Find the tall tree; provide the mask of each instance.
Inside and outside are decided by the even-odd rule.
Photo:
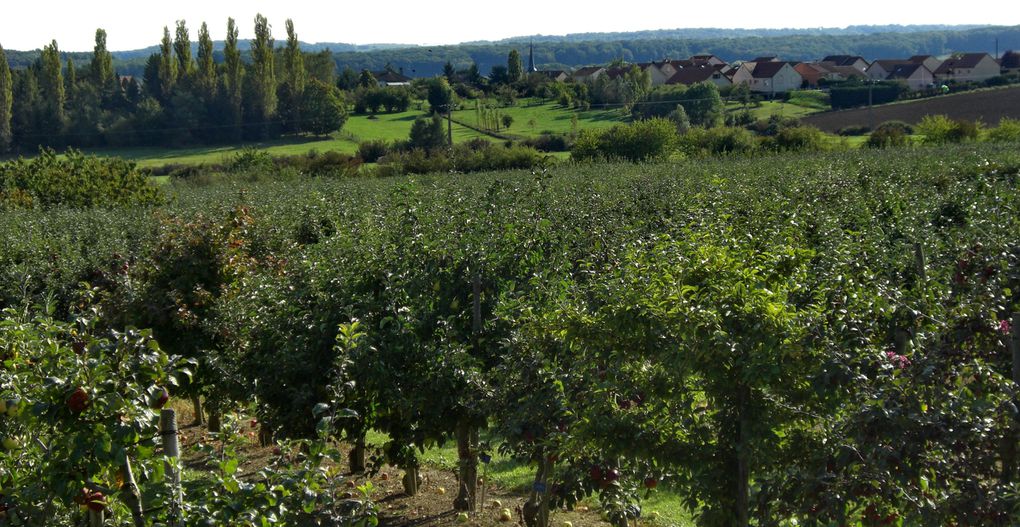
[[[176,83],[177,75],[177,70],[173,56],[173,45],[168,27],[164,26],[164,35],[160,47],[160,59],[158,73],[160,98],[164,103],[170,100]]]
[[[90,67],[90,74],[93,85],[101,91],[109,90],[114,81],[114,72],[112,64],[112,56],[107,47],[107,33],[102,29],[96,29],[94,51]]]
[[[198,37],[197,71],[196,82],[200,94],[208,104],[214,99],[216,87],[216,70],[213,55],[213,43],[208,30],[207,24],[203,22],[199,30]]]
[[[255,18],[255,37],[251,44],[252,66],[252,74],[250,78],[250,83],[252,96],[251,107],[253,114],[251,118],[253,122],[260,123],[263,136],[268,134],[270,122],[275,116],[277,107],[276,84],[274,69],[274,43],[269,23],[263,15],[257,14]]]
[[[2,46],[0,46],[0,152],[6,151],[9,147],[12,139],[13,84],[11,72],[7,58]]]
[[[507,66],[508,79],[510,83],[515,83],[523,79],[524,69],[522,60],[520,54],[516,49],[512,49],[509,53],[508,57]]]
[[[229,114],[230,121],[234,127],[233,140],[240,140],[242,121],[243,83],[243,76],[244,72],[240,52],[238,48],[238,30],[233,18],[228,18],[226,41],[224,49],[224,70],[223,85],[224,95]]]
[[[194,64],[192,60],[190,38],[189,31],[184,20],[177,21],[175,37],[173,44],[174,53],[176,58],[177,66],[177,76],[178,82],[188,82],[192,78],[194,71]]]
[[[67,57],[65,72],[64,76],[66,100],[74,102],[76,98],[77,84],[77,72],[74,63],[70,57]]]
[[[305,83],[306,73],[303,55],[300,49],[299,41],[295,31],[293,22],[290,18],[286,20],[287,42],[285,53],[286,82],[290,84],[293,92],[299,94],[303,92]]]
[[[62,72],[62,66],[57,43],[54,39],[50,45],[45,46],[40,59],[41,65],[40,88],[44,111],[42,116],[41,131],[46,134],[51,135],[61,134],[66,119],[65,110],[65,99],[66,95]]]
[[[285,73],[284,86],[281,86],[282,90],[280,103],[281,107],[280,112],[283,120],[287,121],[287,128],[293,131],[300,131],[301,111],[306,74],[304,60],[292,19],[286,19],[287,42],[284,54],[284,63]]]

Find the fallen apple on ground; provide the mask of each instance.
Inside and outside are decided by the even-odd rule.
[[[510,508],[503,508],[500,513],[500,518],[499,516],[500,521],[506,522],[511,521],[513,517]]]
[[[465,512],[461,512],[457,515],[456,520],[460,523],[464,523],[468,522],[469,518],[468,514]]]

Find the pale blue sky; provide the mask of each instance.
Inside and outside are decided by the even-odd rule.
[[[243,39],[251,36],[254,15],[259,11],[270,19],[277,40],[283,39],[285,18],[293,18],[300,38],[308,42],[444,44],[476,40],[491,40],[520,35],[705,27],[753,28],[768,27],[842,27],[859,24],[1020,24],[1020,10],[1003,0],[970,0],[964,3],[934,0],[919,3],[883,0],[859,0],[847,3],[800,0],[775,1],[725,0],[718,2],[695,2],[634,0],[622,1],[515,0],[510,2],[401,0],[349,1],[181,0],[168,2],[52,0],[48,1],[5,0],[0,21],[0,45],[7,49],[36,49],[55,38],[63,51],[86,51],[92,48],[95,28],[106,28],[110,50],[135,49],[158,43],[164,25],[172,28],[177,19],[187,20],[193,40],[202,21],[208,22],[213,39],[223,39],[227,16],[237,19]]]

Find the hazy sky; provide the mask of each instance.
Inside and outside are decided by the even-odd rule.
[[[251,38],[254,15],[260,12],[271,21],[277,41],[285,37],[284,20],[293,18],[300,39],[309,42],[444,44],[475,40],[493,40],[512,36],[694,27],[763,28],[842,27],[859,24],[1020,24],[1020,9],[1009,7],[1013,0],[970,0],[964,3],[934,0],[919,3],[891,0],[859,0],[847,3],[812,0],[790,0],[767,3],[756,0],[725,0],[718,2],[630,0],[626,1],[514,0],[507,2],[448,0],[303,1],[225,0],[129,1],[5,0],[0,19],[0,44],[6,49],[37,49],[55,38],[63,51],[91,51],[96,27],[107,30],[110,50],[136,49],[159,43],[164,25],[172,28],[177,19],[186,19],[193,40],[202,21],[208,22],[213,39],[223,40],[227,17],[237,20],[242,38]]]

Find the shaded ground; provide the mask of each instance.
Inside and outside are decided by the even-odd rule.
[[[434,527],[452,526],[465,527],[496,527],[525,526],[520,511],[527,497],[523,493],[504,488],[493,482],[482,481],[485,493],[484,505],[469,515],[468,522],[460,522],[452,506],[457,487],[457,475],[452,469],[427,464],[420,469],[423,480],[418,495],[411,497],[404,493],[401,481],[402,471],[389,465],[374,476],[353,476],[345,470],[343,475],[359,485],[370,480],[374,488],[372,498],[378,507],[381,527]],[[198,443],[217,446],[217,442],[204,426],[192,425],[193,415],[188,404],[178,401],[173,406],[178,412],[181,434],[181,447],[186,470],[205,471],[216,469],[203,455],[191,447]],[[258,446],[253,428],[249,435],[251,441],[240,449],[241,462],[238,473],[253,475],[271,462],[273,448]],[[575,527],[609,527],[587,504],[582,504],[574,511],[554,511],[550,520],[551,527],[560,527],[567,520]],[[509,508],[513,513],[512,521],[499,521],[502,508]],[[651,523],[639,522],[634,527]],[[346,445],[340,445],[341,449],[346,453]]]
[[[833,133],[844,127],[861,125],[873,127],[890,120],[899,120],[915,125],[926,115],[942,114],[954,119],[965,119],[995,126],[1003,116],[1020,120],[1020,85],[1004,88],[976,91],[892,104],[838,111],[819,113],[803,117],[802,122],[819,128],[824,131]]]

